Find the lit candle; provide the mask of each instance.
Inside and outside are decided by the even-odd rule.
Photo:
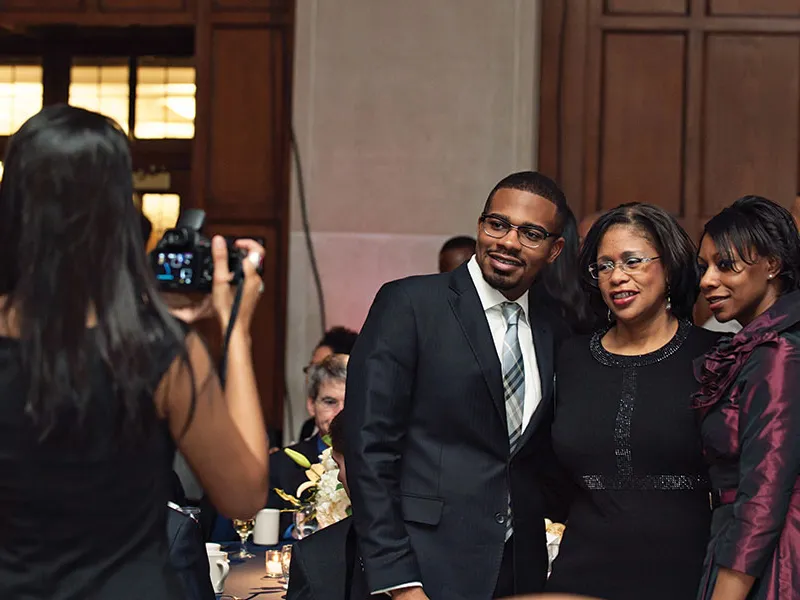
[[[283,575],[283,571],[281,559],[281,552],[278,550],[266,550],[266,573],[267,577],[276,578],[281,578]]]

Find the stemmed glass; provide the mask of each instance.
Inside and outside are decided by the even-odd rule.
[[[233,526],[240,538],[241,542],[241,551],[234,557],[241,559],[246,559],[254,557],[255,555],[247,551],[246,542],[247,539],[253,531],[255,523],[255,518],[249,519],[233,519]]]
[[[281,547],[281,562],[283,578],[283,583],[284,589],[288,589],[290,570],[291,561],[292,553],[292,544],[287,544]]]

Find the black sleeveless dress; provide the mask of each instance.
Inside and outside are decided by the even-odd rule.
[[[605,351],[600,342],[603,332],[570,340],[563,345],[557,364],[557,394],[552,439],[557,456],[579,488],[570,510],[565,533],[546,591],[581,594],[611,600],[693,600],[697,592],[710,526],[709,485],[701,450],[699,431],[691,406],[691,397],[698,386],[693,374],[692,361],[712,347],[718,335],[682,322],[674,338],[663,349],[640,356],[618,356]]]
[[[26,386],[19,368],[19,344],[15,339],[0,338],[0,598],[19,600],[134,600],[183,599],[181,584],[169,564],[166,531],[166,503],[170,494],[172,460],[174,448],[165,423],[159,422],[148,434],[123,442],[115,425],[119,417],[119,407],[112,392],[112,377],[94,352],[91,377],[94,397],[83,426],[61,430],[42,441],[25,411]],[[159,380],[177,352],[162,348],[153,348],[164,360],[162,371],[153,375]],[[155,410],[152,398],[141,398],[145,406]]]

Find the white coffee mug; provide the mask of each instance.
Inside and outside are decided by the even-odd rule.
[[[253,535],[253,542],[258,545],[265,545],[269,546],[278,544],[280,523],[280,512],[278,509],[266,508],[261,510],[256,514]]]
[[[206,543],[205,545],[207,553],[211,553],[212,552],[217,553],[221,551],[221,544],[217,543]]]
[[[209,570],[210,577],[214,592],[218,594],[223,592],[224,583],[229,573],[230,566],[226,552],[208,552]]]

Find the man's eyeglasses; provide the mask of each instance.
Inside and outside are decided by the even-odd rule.
[[[331,412],[343,408],[343,401],[339,401],[337,398],[327,397],[323,397],[315,399],[314,402],[318,407],[325,411]]]
[[[512,229],[516,230],[521,244],[526,247],[533,249],[537,248],[550,237],[559,237],[560,234],[549,232],[543,228],[535,225],[527,225],[517,226],[512,224],[507,220],[499,216],[483,214],[480,218],[483,231],[489,236],[496,239],[500,239],[506,236]]]
[[[659,255],[654,257],[631,257],[619,262],[608,261],[593,263],[588,268],[590,274],[594,279],[609,278],[618,266],[623,272],[630,275],[634,275],[644,271],[644,267],[649,263],[660,259]]]

